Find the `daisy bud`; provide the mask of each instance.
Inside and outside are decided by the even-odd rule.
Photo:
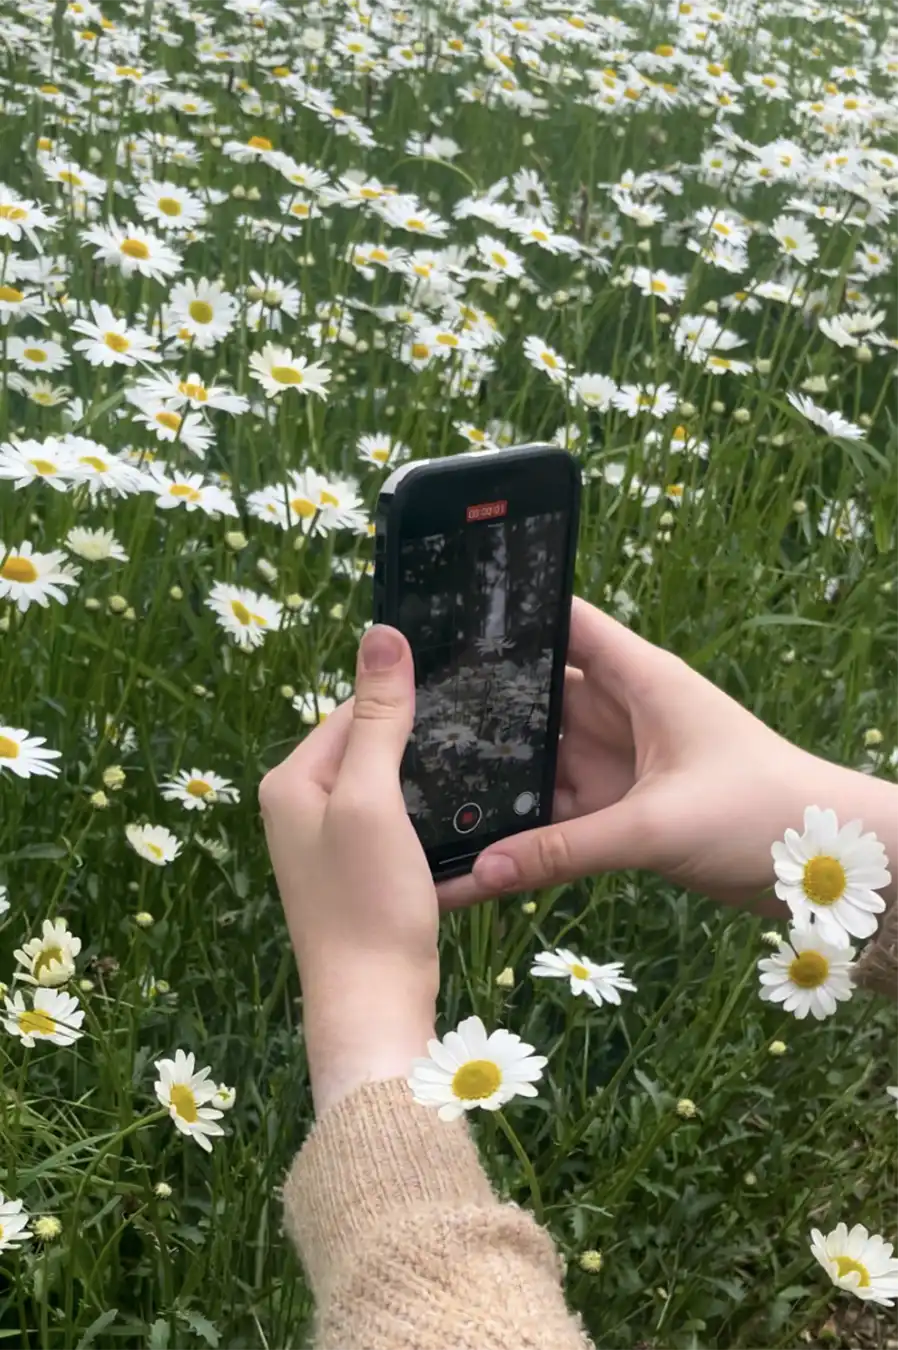
[[[96,164],[102,162],[102,151],[96,146],[91,146],[88,151],[88,157],[89,161]]]
[[[238,183],[233,186],[230,194],[232,198],[240,200],[246,198],[246,189],[242,184]]]
[[[826,376],[822,375],[815,375],[809,377],[803,381],[800,387],[803,391],[810,394],[819,393],[821,394],[826,392],[828,388],[828,382]]]
[[[246,548],[248,541],[246,535],[241,531],[228,531],[224,537],[225,544],[231,551],[238,552]]]
[[[534,138],[532,134],[526,131],[521,138],[522,147],[527,148],[531,148],[534,144]]]
[[[859,424],[865,428],[872,426],[872,419],[868,413],[861,413],[858,418]]]
[[[864,734],[863,740],[865,747],[870,748],[878,746],[883,742],[883,733],[877,728],[873,727],[868,729]]]
[[[277,569],[269,562],[263,558],[259,558],[256,563],[256,570],[266,583],[273,584],[277,579]]]
[[[684,1098],[678,1101],[676,1105],[676,1113],[680,1118],[688,1120],[694,1119],[698,1112],[698,1108],[692,1099]]]
[[[90,795],[89,800],[90,805],[95,809],[102,810],[108,808],[109,804],[109,799],[101,789]]]
[[[251,186],[246,192],[246,199],[255,202],[261,200],[261,193],[257,186]]]
[[[148,929],[153,926],[155,920],[153,915],[146,911],[140,911],[134,915],[134,921],[137,926],[143,929]]]
[[[339,622],[345,617],[345,607],[343,604],[338,602],[332,606],[329,612],[329,617]]]
[[[788,649],[782,653],[780,658],[783,663],[788,665],[794,663],[796,654],[794,649]]]
[[[752,1187],[756,1186],[758,1180],[756,1174],[751,1171],[747,1171],[743,1177],[743,1184],[748,1187]]]
[[[873,352],[867,343],[861,343],[855,351],[855,358],[859,364],[867,364],[871,362],[873,358]]]
[[[34,1220],[33,1230],[36,1237],[42,1241],[47,1242],[54,1240],[61,1234],[62,1226],[58,1218],[54,1216],[41,1216]]]
[[[154,1194],[161,1199],[168,1199],[173,1195],[172,1187],[167,1183],[163,1181],[158,1183],[154,1187]]]
[[[770,443],[775,447],[780,448],[786,445],[791,437],[786,433],[777,433],[770,438]]]
[[[758,374],[765,375],[769,374],[772,368],[772,362],[767,358],[758,358],[755,363],[755,368]]]
[[[715,300],[708,300],[702,307],[708,314],[717,314],[719,307]]]
[[[807,503],[802,499],[797,499],[793,502],[792,507],[793,513],[799,516],[806,515],[808,508]]]
[[[201,684],[196,684],[192,686],[191,691],[196,697],[201,698],[206,697],[208,692],[205,686]]]
[[[110,612],[117,614],[123,614],[128,607],[128,603],[125,597],[117,594],[110,597],[107,602]]]
[[[733,413],[733,420],[737,423],[743,425],[749,423],[751,419],[751,414],[749,410],[744,408],[737,408]]]
[[[284,604],[287,609],[295,612],[303,606],[304,602],[304,598],[299,593],[290,593],[285,599]]]
[[[78,986],[79,990],[84,993],[88,993],[92,992],[95,986],[93,981],[88,978],[79,979]]]
[[[712,412],[718,415],[725,413],[725,404],[719,400],[713,400],[710,406]]]
[[[101,603],[96,597],[87,597],[84,601],[84,608],[90,612],[97,612],[101,607]]]
[[[4,982],[0,980],[0,998],[5,998],[9,991],[9,986]]]
[[[215,149],[220,149],[223,143],[220,137],[216,136],[211,136],[209,144]]]
[[[780,1040],[773,1040],[768,1047],[769,1054],[775,1057],[779,1057],[785,1054],[787,1048],[786,1043]]]
[[[658,525],[663,530],[669,529],[674,523],[675,517],[669,512],[664,512],[659,518]]]
[[[580,1268],[588,1273],[597,1274],[603,1269],[604,1259],[601,1251],[597,1249],[589,1249],[581,1253],[579,1260]]]
[[[518,292],[511,292],[505,299],[505,305],[507,310],[514,311],[519,307],[520,301],[520,296]]]
[[[507,989],[513,987],[515,982],[514,972],[512,967],[505,967],[495,978],[495,983],[498,987]]]
[[[293,685],[285,684],[280,687],[279,692],[282,697],[286,699],[291,700],[295,697],[296,691]]]
[[[102,778],[104,786],[112,791],[120,790],[124,786],[126,778],[124,770],[118,765],[112,765],[103,771]]]
[[[638,251],[644,254],[650,254],[652,246],[650,239],[640,239],[637,243],[636,247]]]
[[[528,902],[524,902],[521,906],[522,913],[526,915],[531,915],[535,913],[537,909],[536,902],[530,901]]]
[[[761,934],[761,941],[775,950],[778,950],[782,940],[779,934],[773,930],[767,930]]]
[[[137,617],[134,609],[132,606],[128,606],[122,616],[125,621],[130,622],[135,622]]]
[[[183,599],[184,593],[182,588],[178,585],[173,585],[169,590],[169,596],[174,601],[179,601]]]
[[[665,327],[670,325],[672,321],[671,317],[665,310],[656,315],[656,322],[661,326]]]

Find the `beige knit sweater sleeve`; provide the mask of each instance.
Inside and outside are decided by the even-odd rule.
[[[443,1123],[432,1110],[415,1104],[404,1080],[368,1083],[322,1116],[294,1162],[284,1188],[286,1223],[308,1273],[318,1310],[314,1350],[546,1350],[590,1350],[591,1342],[564,1304],[559,1257],[547,1233],[522,1209],[499,1201],[490,1187],[464,1122]]]

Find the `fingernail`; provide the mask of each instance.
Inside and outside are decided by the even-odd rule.
[[[395,630],[383,625],[375,625],[363,635],[360,650],[360,666],[365,672],[384,671],[396,665],[403,655],[403,644],[400,636]]]
[[[514,888],[518,875],[518,870],[514,861],[506,855],[497,854],[480,858],[475,862],[473,870],[475,879],[488,890],[501,891]]]

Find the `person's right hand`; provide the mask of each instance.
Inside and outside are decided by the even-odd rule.
[[[514,835],[486,849],[475,862],[473,874],[443,883],[438,889],[442,908],[456,908],[508,892],[555,886],[588,875],[632,868],[651,870],[686,888],[735,905],[764,897],[758,907],[770,914],[785,915],[785,905],[774,896],[771,845],[789,825],[801,831],[805,806],[835,807],[843,821],[865,813],[857,796],[877,792],[876,809],[894,808],[894,787],[827,763],[793,746],[675,656],[655,646],[580,599],[573,602],[557,785],[552,825]]]

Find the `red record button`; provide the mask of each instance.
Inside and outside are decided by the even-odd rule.
[[[482,811],[478,804],[473,802],[467,802],[458,808],[453,818],[453,826],[457,833],[464,834],[472,832],[480,823],[482,819]]]

